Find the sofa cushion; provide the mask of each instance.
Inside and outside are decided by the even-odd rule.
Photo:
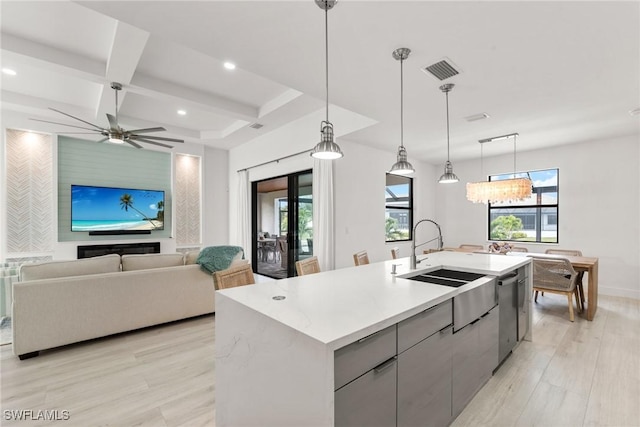
[[[35,263],[23,264],[20,268],[19,276],[21,282],[43,279],[77,276],[115,272],[120,271],[120,255],[116,254],[111,254],[102,256],[76,260],[60,261],[51,261],[40,263]]]
[[[184,261],[185,265],[197,264],[196,263],[196,262],[200,252],[200,250],[194,250],[188,252],[184,254]]]
[[[158,268],[179,266],[184,265],[184,260],[183,255],[179,253],[173,254],[146,254],[126,255],[122,255],[122,271],[140,270]]]

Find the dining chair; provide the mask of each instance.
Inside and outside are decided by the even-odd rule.
[[[460,251],[466,252],[485,251],[485,249],[482,245],[468,244],[461,244],[458,249]]]
[[[537,297],[539,291],[561,294],[566,296],[568,300],[570,322],[574,322],[573,297],[575,297],[579,313],[583,311],[579,301],[579,295],[575,292],[578,274],[573,268],[569,260],[564,258],[551,258],[533,257],[533,289],[535,293],[534,301],[537,303]]]
[[[277,239],[277,249],[280,255],[281,267],[283,268],[287,268],[288,262],[288,251],[287,242],[286,238],[282,237]]]
[[[397,247],[393,247],[391,250],[392,259],[398,259],[399,255],[399,248]]]
[[[549,254],[571,256],[583,256],[581,250],[563,249],[547,249],[544,254]],[[576,285],[576,292],[578,293],[580,300],[580,304],[583,310],[584,306],[585,299],[584,295],[583,280],[584,272],[579,270]]]
[[[512,251],[510,252],[518,252],[527,253],[528,251],[528,249],[524,247],[512,246],[510,250]]]
[[[320,268],[317,256],[314,256],[298,261],[295,263],[297,275],[300,276],[311,274],[320,273]]]
[[[353,255],[355,266],[366,265],[364,264],[369,264],[369,260],[368,255],[366,251],[361,251],[354,254]]]
[[[255,279],[250,264],[244,264],[242,265],[232,267],[225,270],[217,271],[213,273],[214,279],[214,286],[216,290],[226,289],[244,285],[255,284]]]

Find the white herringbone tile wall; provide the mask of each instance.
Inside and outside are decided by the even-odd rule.
[[[174,207],[175,217],[175,233],[176,243],[177,247],[189,245],[200,245],[201,241],[201,158],[196,156],[181,154],[175,154],[175,161]]]
[[[53,250],[54,232],[54,196],[52,135],[48,134],[6,129],[6,138],[7,235],[7,253],[49,252]]]

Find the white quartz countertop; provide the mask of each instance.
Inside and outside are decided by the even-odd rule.
[[[450,252],[439,252],[417,257],[423,260],[414,271],[409,270],[409,258],[403,258],[298,277],[271,281],[219,291],[217,293],[233,300],[335,349],[341,347],[396,323],[463,292],[465,287],[455,288],[405,279],[400,276],[411,276],[420,272],[440,268],[453,269],[495,276],[500,276],[531,261],[529,257],[508,257],[499,255]],[[392,264],[397,264],[397,275],[391,275]]]

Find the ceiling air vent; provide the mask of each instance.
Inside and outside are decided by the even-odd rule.
[[[459,74],[459,72],[454,65],[449,59],[445,58],[445,59],[426,67],[422,69],[425,73],[429,73],[441,81]]]
[[[250,128],[255,129],[259,129],[263,127],[265,125],[258,123],[253,123],[249,125]]]

